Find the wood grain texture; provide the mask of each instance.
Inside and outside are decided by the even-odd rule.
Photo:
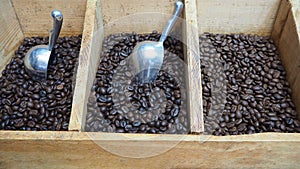
[[[79,62],[77,70],[75,88],[73,98],[72,109],[69,126],[69,130],[83,130],[84,127],[87,108],[87,101],[90,94],[93,82],[99,62],[101,49],[102,49],[102,42],[104,37],[102,16],[98,13],[101,13],[100,1],[94,0],[88,0],[87,4],[86,9],[84,28],[81,48],[79,56]]]
[[[271,35],[272,39],[273,39],[277,46],[279,46],[279,43],[278,45],[283,29],[285,24],[290,10],[291,9],[291,5],[289,1],[290,0],[282,0],[280,4],[280,6],[278,10],[277,15],[273,28]]]
[[[19,19],[23,32],[27,36],[48,36],[50,30],[53,26],[53,20],[51,16],[51,11],[55,9],[61,10],[63,14],[64,18],[64,22],[62,26],[61,36],[68,35],[77,35],[82,34],[84,17],[86,5],[86,0],[61,0],[63,1],[57,0],[11,0],[15,10],[16,14]]]
[[[284,3],[289,10],[289,11],[284,23],[279,26],[283,26],[279,39],[275,41],[277,41],[277,45],[280,52],[282,62],[287,72],[287,79],[291,87],[293,100],[296,106],[297,111],[299,114],[300,110],[300,99],[299,94],[300,78],[299,74],[300,70],[300,31],[300,27],[299,6],[296,4],[300,4],[299,1],[291,1],[291,5],[289,2],[288,4]]]
[[[280,4],[279,10],[278,10],[276,19],[274,24],[273,29],[271,36],[278,47],[279,45],[279,41],[281,37],[283,29],[285,28],[285,25],[287,21],[287,20],[291,10],[292,11],[295,19],[295,21],[294,21],[299,35],[300,31],[300,0],[282,0]]]
[[[172,13],[173,13],[175,0],[164,1],[154,0],[151,1],[147,0],[121,0],[123,1],[115,0],[102,0],[102,12],[103,20],[105,28],[105,35],[124,32],[130,33],[134,31],[138,33],[149,33],[155,30],[162,32],[167,20],[168,20]],[[177,22],[176,26],[180,25]]]
[[[177,142],[179,135],[153,135],[153,139],[143,140],[130,139],[120,140],[120,138],[124,138],[124,134],[94,133],[99,139],[95,141],[91,140],[87,133],[69,132],[8,132],[0,132],[0,163],[3,168],[84,168],[180,168],[299,168],[300,164],[299,158],[300,152],[300,136],[297,134],[285,134],[271,133],[237,136],[227,136],[223,137],[209,136],[187,136],[181,142]],[[143,150],[147,152],[155,151],[167,147],[174,142],[177,144],[169,151],[146,158],[130,158],[111,153],[103,148],[109,147],[112,152],[113,151],[125,152],[130,153]],[[290,140],[291,136],[295,139]]]
[[[184,36],[186,39],[186,55],[185,59],[187,63],[187,69],[188,93],[188,104],[190,119],[191,133],[200,133],[204,131],[203,111],[202,94],[201,70],[200,63],[199,40],[198,24],[197,15],[196,1],[185,1],[185,31],[184,29],[185,34]]]
[[[300,93],[299,95],[300,91],[300,73],[298,72],[297,76],[294,82],[292,83],[294,84],[291,84],[292,93],[292,97],[294,102],[296,106],[296,110],[298,113],[298,118],[300,121],[300,113],[299,115],[300,109]]]
[[[280,38],[278,42],[278,48],[280,52],[282,62],[286,70],[287,74],[287,79],[290,85],[291,85],[292,93],[293,100],[296,106],[298,112],[300,112],[300,107],[299,109],[300,103],[299,94],[297,89],[299,84],[299,80],[300,64],[300,43],[299,30],[297,30],[297,25],[296,20],[295,15],[291,9],[290,11],[285,22]]]
[[[2,71],[5,67],[5,66],[13,55],[15,50],[18,46],[23,37],[23,34],[17,18],[11,3],[10,0],[1,0],[0,3],[0,55],[0,72],[3,72]],[[2,74],[0,73],[0,74],[0,77]]]
[[[276,16],[278,8],[279,8],[280,0],[222,0],[197,0],[197,6],[199,30],[200,33],[206,32],[215,33],[247,33],[263,35],[270,35],[271,33]]]

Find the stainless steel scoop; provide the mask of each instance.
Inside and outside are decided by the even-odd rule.
[[[49,45],[39,45],[32,48],[27,52],[25,57],[24,59],[25,69],[28,74],[34,79],[44,81],[47,79],[47,72],[49,61],[53,59],[54,55],[53,48],[59,36],[63,21],[63,16],[61,12],[57,10],[53,10],[52,12],[53,22],[53,28],[50,32],[49,41]]]
[[[158,73],[160,70],[163,63],[164,53],[164,49],[163,44],[176,22],[183,8],[183,4],[181,1],[177,1],[176,3],[175,1],[175,9],[174,14],[168,21],[160,39],[159,42],[149,41],[144,41],[136,45],[132,53],[129,57],[128,60],[132,63],[133,67],[133,71],[134,75],[137,75],[139,84],[140,83],[146,83],[153,82],[157,77]]]

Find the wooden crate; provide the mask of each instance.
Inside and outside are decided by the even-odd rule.
[[[66,0],[62,1],[50,0],[2,0],[0,4],[1,11],[5,10],[7,13],[1,12],[0,19],[6,21],[6,25],[1,22],[0,37],[0,69],[1,71],[13,54],[23,37],[30,35],[48,35],[47,30],[43,31],[34,26],[37,20],[43,19],[47,28],[51,28],[51,21],[48,16],[52,8],[60,8],[65,15],[65,22],[62,34],[70,35],[82,32],[81,24],[84,17],[83,37],[73,101],[69,131],[54,132],[50,131],[0,131],[0,168],[48,168],[52,167],[63,168],[214,168],[299,168],[300,144],[300,134],[270,133],[265,133],[249,135],[219,137],[206,135],[162,135],[99,133],[89,133],[82,131],[85,117],[87,94],[91,86],[89,79],[94,77],[101,49],[102,39],[108,34],[115,32],[131,31],[135,28],[142,32],[149,32],[155,29],[161,31],[166,18],[152,18],[154,22],[148,26],[143,26],[143,18],[139,18],[141,27],[121,22],[122,29],[116,25],[108,30],[103,30],[104,26],[123,16],[143,12],[154,12],[171,13],[174,0],[169,1],[149,0],[118,0]],[[299,43],[300,23],[299,1],[275,0],[256,0],[250,1],[242,0],[238,1],[228,0],[185,0],[184,18],[187,23],[183,27],[184,40],[187,45],[186,56],[189,92],[189,111],[191,115],[192,131],[197,132],[203,131],[201,103],[201,95],[198,35],[205,31],[216,33],[258,33],[264,35],[271,35],[279,47],[283,62],[287,69],[288,78],[293,90],[293,97],[299,111],[300,92],[299,59],[300,47]],[[146,156],[154,152],[160,152],[163,148],[166,152],[147,158],[131,158],[115,155],[119,151],[129,156],[139,154]],[[27,16],[33,12],[44,13],[32,21],[28,21]],[[221,27],[225,23],[231,23],[236,27]],[[242,17],[235,20],[233,14]],[[67,24],[68,16],[71,21]]]

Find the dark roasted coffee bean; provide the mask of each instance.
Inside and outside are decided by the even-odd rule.
[[[41,90],[40,93],[41,96],[44,97],[45,97],[47,93],[46,92],[45,90]]]
[[[246,101],[242,101],[242,105],[244,106],[248,106],[248,102]]]
[[[118,133],[124,133],[124,129],[120,128],[119,128],[115,131]]]
[[[32,97],[34,99],[39,99],[40,98],[39,94],[33,94]]]
[[[161,123],[161,127],[162,126],[164,127],[168,125],[168,122],[165,120],[164,119]]]
[[[35,127],[35,122],[33,121],[28,121],[27,124],[27,126],[31,127]]]
[[[107,98],[104,96],[100,96],[98,99],[99,102],[104,103],[108,102]]]
[[[55,97],[53,94],[49,94],[48,93],[47,98],[51,100],[56,98]]]
[[[36,116],[38,115],[38,111],[36,110],[30,110],[29,113],[29,115]]]
[[[6,98],[2,99],[2,104],[4,105],[5,104],[10,106],[11,105],[11,101],[8,99],[4,99]]]
[[[179,109],[175,107],[175,108],[172,109],[170,113],[172,117],[177,117],[179,113]]]
[[[294,120],[294,124],[296,127],[300,127],[300,123],[299,120],[295,119],[297,120]]]
[[[16,119],[14,122],[14,126],[18,128],[25,126],[24,125],[24,121],[21,119]]]
[[[285,120],[286,124],[290,125],[293,124],[294,120],[292,118],[288,118]]]
[[[134,89],[134,87],[133,86],[129,86],[126,88],[130,91],[133,91]]]
[[[242,131],[246,130],[248,128],[246,126],[248,125],[245,123],[241,123],[240,126],[239,124],[237,129],[239,129],[237,130],[241,132]]]
[[[138,127],[142,124],[140,122],[136,121],[135,123],[134,121],[132,125],[135,127]]]
[[[242,114],[240,110],[236,111],[236,116],[234,117],[238,118],[242,118]]]
[[[127,124],[125,120],[123,120],[120,122],[120,126],[124,128]]]
[[[275,93],[274,96],[277,100],[281,100],[283,97],[277,93]]]
[[[61,84],[60,84],[59,85],[58,84],[56,88],[57,90],[61,90],[65,87]]]
[[[235,123],[233,122],[229,122],[231,123],[227,123],[226,126],[226,127],[230,128],[234,127]]]
[[[106,88],[104,87],[100,87],[99,89],[99,93],[103,95],[106,94]]]

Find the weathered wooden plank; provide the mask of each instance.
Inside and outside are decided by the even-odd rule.
[[[188,91],[193,91],[188,93],[188,109],[190,117],[190,124],[192,133],[200,133],[204,131],[203,111],[202,94],[201,71],[200,63],[199,42],[198,22],[197,18],[197,14],[196,1],[186,1],[185,6],[185,26],[184,33],[186,48],[186,55],[185,59],[187,64],[187,73]]]
[[[55,9],[61,10],[64,16],[64,21],[61,32],[61,36],[68,35],[77,35],[82,34],[84,17],[86,5],[86,0],[65,0],[61,1],[55,0],[31,0],[27,1],[21,0],[11,0],[17,16],[19,19],[23,32],[27,36],[49,36],[49,30],[53,28],[53,23],[51,15],[51,11]]]
[[[285,24],[290,10],[291,9],[291,5],[288,0],[282,0],[280,4],[280,6],[278,10],[277,15],[273,28],[271,36],[274,41],[278,47],[278,45],[279,41]]]
[[[86,17],[84,25],[84,31],[82,39],[82,43],[79,58],[79,62],[76,77],[76,84],[73,97],[72,110],[69,126],[69,130],[75,130],[79,131],[79,130],[83,129],[85,123],[87,107],[87,103],[90,92],[92,87],[93,81],[95,77],[97,68],[99,63],[100,56],[100,52],[102,48],[102,41],[104,37],[102,16],[98,13],[101,13],[100,1],[94,0],[88,0],[86,10]]]
[[[23,34],[17,18],[11,3],[10,4],[10,0],[2,0],[0,3],[0,55],[0,73],[4,69],[6,64],[7,64],[11,57],[14,53],[15,50],[18,46],[23,37]]]
[[[292,89],[292,93],[293,100],[296,105],[298,112],[300,111],[299,107],[300,103],[300,98],[296,95],[299,95],[299,93],[294,93],[298,91],[299,90],[296,90],[299,80],[298,78],[300,78],[299,74],[300,70],[300,39],[297,28],[296,23],[295,16],[291,10],[289,13],[278,43],[278,48],[280,52],[282,62],[286,70],[287,74],[287,79]]]
[[[132,32],[134,31],[140,33],[149,33],[155,30],[162,32],[167,20],[168,20],[174,9],[174,5],[175,0],[166,1],[152,0],[154,1],[142,0],[121,0],[123,1],[115,0],[102,0],[102,13],[104,25],[106,30],[105,35],[124,32]]]
[[[0,131],[0,140],[3,141],[13,140],[14,141],[21,140],[32,141],[36,140],[43,141],[47,140],[58,141],[72,140],[77,141],[85,141],[89,140],[102,141],[132,141],[136,140],[141,141],[177,141],[179,140],[183,142],[224,142],[228,141],[235,142],[256,142],[260,141],[267,142],[300,142],[300,135],[297,133],[284,133],[272,132],[251,134],[239,135],[223,136],[201,135],[188,135],[166,134],[145,134],[117,133],[95,132],[88,132],[66,131],[55,131],[57,132],[49,131]],[[293,139],[289,139],[292,137]]]
[[[112,168],[299,168],[300,164],[299,160],[300,150],[300,136],[297,134],[289,134],[271,133],[237,136],[227,136],[223,137],[209,136],[187,136],[178,143],[179,135],[152,135],[152,139],[144,140],[130,139],[130,134],[127,134],[129,138],[122,140],[119,138],[124,138],[124,134],[96,133],[98,140],[94,143],[86,133],[70,132],[0,132],[0,161],[1,167],[8,168],[48,168],[52,167],[73,168]],[[173,144],[176,143],[174,147],[166,152],[157,154],[148,158],[130,158],[122,156],[126,153],[131,154],[135,152],[145,151],[149,155]],[[113,155],[111,152],[119,153]]]
[[[297,111],[299,114],[300,110],[300,92],[300,74],[298,70],[298,74],[294,83],[292,86],[293,86],[293,95],[294,101],[297,106]],[[292,0],[292,4],[293,8],[292,8],[295,19],[297,31],[298,32],[299,44],[300,46],[300,0]],[[300,68],[300,61],[298,64],[298,68]],[[298,115],[298,119],[300,119],[300,115]],[[299,58],[299,55],[298,56]]]
[[[247,33],[263,35],[270,35],[271,33],[276,16],[278,8],[279,8],[280,0],[240,0],[236,1],[228,0],[197,0],[198,17],[199,31],[201,33],[205,32],[218,33]]]
[[[294,102],[296,106],[296,110],[298,113],[298,118],[300,121],[300,113],[299,115],[300,109],[300,74],[298,71],[298,74],[295,80],[292,84],[289,85],[291,85],[292,93],[292,97]]]

